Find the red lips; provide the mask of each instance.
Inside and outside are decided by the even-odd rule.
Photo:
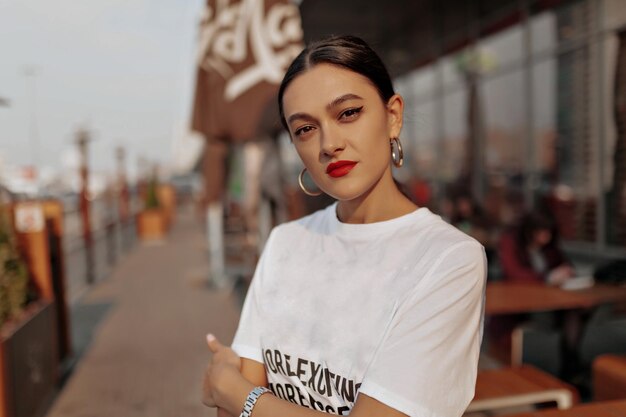
[[[348,160],[342,160],[335,162],[328,165],[326,171],[327,174],[332,177],[335,178],[341,177],[346,175],[356,166],[357,162]]]

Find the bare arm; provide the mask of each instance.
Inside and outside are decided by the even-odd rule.
[[[237,362],[231,359],[239,357],[229,348],[222,345],[216,339],[208,344],[215,357],[222,358],[213,362],[209,367],[205,376],[208,381],[207,386],[212,398],[219,409],[219,417],[225,417],[238,416],[250,391],[257,386],[268,386],[264,365],[258,362],[246,359],[241,359],[241,371],[238,366],[232,366]],[[254,408],[253,417],[319,417],[325,416],[329,414],[297,405],[270,394],[261,395]],[[354,417],[406,417],[406,415],[364,394],[360,394],[350,414]]]
[[[269,394],[260,397],[254,408],[253,417],[273,417],[277,416],[286,417],[323,417],[330,414],[297,405]],[[233,415],[238,415],[241,411],[242,406],[248,394],[255,386],[233,374],[234,378],[228,378],[229,382],[225,384],[223,392],[219,393],[217,397],[218,404]],[[406,415],[364,394],[360,394],[350,414],[353,417],[407,417]]]
[[[266,398],[261,397],[257,406],[254,411],[254,417],[270,417],[278,415],[288,417],[318,417],[330,415],[327,413],[313,410],[293,404],[289,402],[267,394]],[[353,408],[350,413],[350,416],[357,417],[407,417],[406,415],[366,395],[360,394]]]
[[[267,388],[268,384],[266,372],[264,365],[258,362],[246,358],[242,358],[241,371],[241,376],[251,383],[255,386],[263,386]],[[217,417],[236,417],[240,413],[232,414],[222,408],[218,408]]]

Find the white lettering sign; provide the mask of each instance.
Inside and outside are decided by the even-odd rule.
[[[276,3],[265,13],[265,0],[243,0],[237,3],[230,4],[229,0],[216,0],[215,10],[207,6],[202,22],[198,63],[203,69],[219,73],[226,81],[224,92],[224,100],[231,102],[262,81],[279,84],[288,65],[302,49],[302,32],[299,11],[296,5],[288,3]],[[250,54],[254,62],[249,66],[236,72],[232,66],[243,63],[248,59]]]
[[[42,231],[44,228],[44,217],[43,210],[40,204],[36,203],[21,203],[15,206],[15,228],[18,233],[33,233]]]

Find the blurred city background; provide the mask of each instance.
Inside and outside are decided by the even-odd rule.
[[[476,396],[467,415],[541,415],[543,408],[561,408],[564,416],[584,415],[626,416],[626,0],[344,0],[301,0],[82,1],[0,0],[0,326],[0,417],[69,416],[190,416],[211,414],[200,402],[200,381],[209,354],[203,336],[211,331],[228,343],[233,336],[241,304],[265,240],[274,225],[303,216],[332,202],[328,196],[308,197],[297,186],[301,164],[277,115],[276,89],[287,66],[306,42],[332,34],[353,34],[364,38],[383,58],[406,105],[402,136],[405,164],[393,172],[408,196],[482,242],[489,258],[485,332]],[[549,231],[549,245],[536,245],[518,237],[527,231]],[[546,273],[567,263],[568,272]]]

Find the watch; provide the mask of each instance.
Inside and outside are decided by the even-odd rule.
[[[272,393],[267,387],[258,386],[253,389],[248,395],[244,404],[243,409],[239,417],[250,417],[253,409],[259,397],[267,393]]]

